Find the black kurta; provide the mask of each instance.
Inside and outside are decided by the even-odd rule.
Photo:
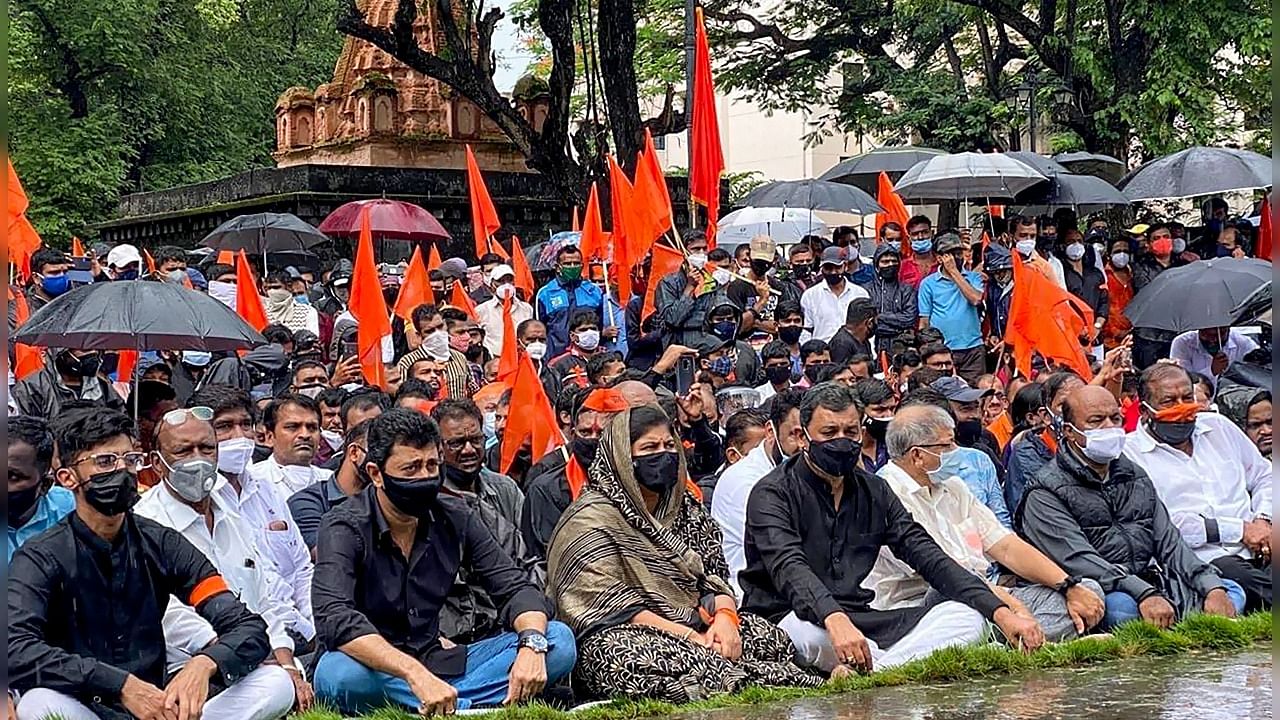
[[[965,603],[990,619],[1003,604],[981,580],[955,563],[915,521],[883,479],[853,468],[847,473],[839,509],[835,507],[829,485],[810,470],[802,454],[778,466],[753,488],[747,506],[745,541],[746,569],[738,575],[745,598],[741,608],[777,622],[793,610],[801,620],[820,626],[834,612],[845,612],[863,633],[885,649],[909,632],[929,608],[923,607],[879,612],[870,608],[874,593],[860,585],[872,569],[882,545],[890,548],[947,598]]]

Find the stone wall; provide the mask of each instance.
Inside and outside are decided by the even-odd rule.
[[[326,165],[303,165],[280,168],[256,169],[214,181],[125,196],[119,202],[117,219],[96,225],[103,241],[114,243],[128,242],[147,248],[171,244],[193,249],[208,232],[236,215],[260,212],[291,212],[317,227],[332,210],[351,200],[380,197],[409,201],[421,206],[436,216],[454,238],[441,249],[443,257],[456,256],[475,261],[465,172],[460,170]],[[538,174],[485,172],[485,181],[504,225],[497,235],[500,241],[517,234],[525,246],[544,241],[550,232],[570,229],[573,209],[559,201],[547,180]],[[687,227],[687,178],[671,177],[668,182],[679,228]]]

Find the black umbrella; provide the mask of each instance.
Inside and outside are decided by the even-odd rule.
[[[316,228],[297,217],[287,213],[258,213],[238,216],[218,226],[201,241],[203,245],[217,251],[238,251],[242,249],[252,255],[282,252],[302,252],[328,241],[327,237]]]
[[[1124,162],[1110,155],[1080,151],[1061,153],[1054,155],[1052,159],[1075,174],[1096,176],[1114,184],[1123,174],[1125,170]]]
[[[885,211],[875,199],[859,188],[852,185],[820,180],[774,181],[755,189],[742,199],[741,205],[759,207],[780,207],[828,211],[859,214],[872,214]]]
[[[1060,207],[1072,207],[1078,212],[1094,212],[1110,207],[1130,205],[1129,199],[1104,180],[1090,175],[1079,175],[1067,173],[1049,175],[1049,182],[1034,187],[1018,195],[1017,201],[1028,205],[1020,211],[1024,214],[1038,214],[1051,211]]]
[[[1262,285],[1272,279],[1272,263],[1252,258],[1218,258],[1195,262],[1162,272],[1136,295],[1124,311],[1134,326],[1178,332],[1231,325],[1235,318],[1235,309]]]
[[[904,173],[919,162],[933,156],[947,154],[943,151],[926,147],[910,146],[886,146],[847,159],[842,161],[821,175],[818,179],[856,186],[870,193],[876,192],[879,174],[884,171],[891,181],[896,181]]]
[[[173,283],[137,280],[95,283],[77,288],[54,299],[31,315],[12,337],[12,341],[39,346],[91,350],[189,350],[227,351],[264,345],[267,340],[229,308],[210,296]]]
[[[1167,199],[1206,196],[1234,190],[1249,190],[1270,187],[1272,183],[1272,159],[1248,150],[1197,146],[1148,162],[1128,174],[1118,183],[1118,187],[1132,200]]]
[[[1030,151],[1011,151],[1003,154],[1020,162],[1048,177],[1068,172],[1067,168],[1050,158]]]

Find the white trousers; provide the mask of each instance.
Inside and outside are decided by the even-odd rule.
[[[888,650],[881,649],[875,641],[867,639],[872,658],[874,670],[885,669],[924,657],[941,648],[978,643],[986,633],[986,622],[980,613],[965,605],[954,601],[946,601],[934,607],[922,617],[916,626]],[[788,634],[796,650],[798,664],[828,673],[839,663],[827,629],[799,619],[794,613],[789,613],[778,625]]]
[[[285,716],[294,705],[295,691],[291,678],[280,666],[261,666],[227,689],[207,701],[201,716],[202,720],[276,720]],[[52,717],[61,720],[98,720],[98,716],[87,706],[67,695],[41,687],[22,694],[18,706],[18,720],[45,720]]]

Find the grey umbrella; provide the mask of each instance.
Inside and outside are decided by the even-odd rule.
[[[904,173],[920,161],[947,153],[937,149],[915,146],[886,146],[843,160],[822,175],[817,179],[852,185],[856,186],[870,193],[876,192],[879,173],[883,172],[894,182]]]
[[[1099,177],[1113,184],[1118,181],[1125,171],[1125,162],[1106,154],[1077,151],[1056,154],[1051,158],[1073,173]]]
[[[297,217],[287,213],[258,213],[238,216],[223,223],[203,238],[202,244],[216,251],[237,251],[242,249],[252,255],[282,252],[302,252],[328,241],[327,237],[316,228]]]
[[[983,199],[993,202],[1013,202],[1017,194],[1047,180],[1043,174],[1003,153],[985,153],[966,152],[933,157],[919,163],[904,174],[896,183],[895,190],[905,201],[924,203],[971,199]]]
[[[830,211],[859,214],[871,214],[883,212],[883,208],[867,193],[855,186],[821,180],[774,181],[755,189],[742,199],[741,205],[760,207],[780,207]]]
[[[1126,196],[1102,179],[1094,176],[1060,173],[1049,176],[1049,182],[1029,189],[1018,196],[1016,201],[1028,205],[1020,210],[1024,214],[1039,214],[1063,207],[1072,207],[1078,212],[1094,212],[1110,207],[1130,205],[1130,201]]]
[[[1028,166],[1047,177],[1057,174],[1069,172],[1067,168],[1050,158],[1033,152],[1025,151],[1011,151],[1003,154],[1007,157],[1012,158]]]
[[[1262,285],[1272,279],[1272,265],[1268,261],[1251,258],[1218,258],[1199,261],[1162,272],[1136,295],[1125,308],[1125,314],[1135,326],[1176,332],[1229,325],[1234,321],[1237,308]]]
[[[1272,163],[1270,158],[1247,150],[1197,146],[1146,163],[1122,178],[1117,186],[1132,200],[1170,199],[1205,196],[1233,190],[1246,190],[1270,187],[1272,183]]]
[[[193,350],[226,351],[253,347],[267,343],[265,338],[229,308],[213,297],[173,283],[137,280],[95,283],[77,288],[54,299],[34,313],[13,335],[13,341],[37,346],[93,350]]]

